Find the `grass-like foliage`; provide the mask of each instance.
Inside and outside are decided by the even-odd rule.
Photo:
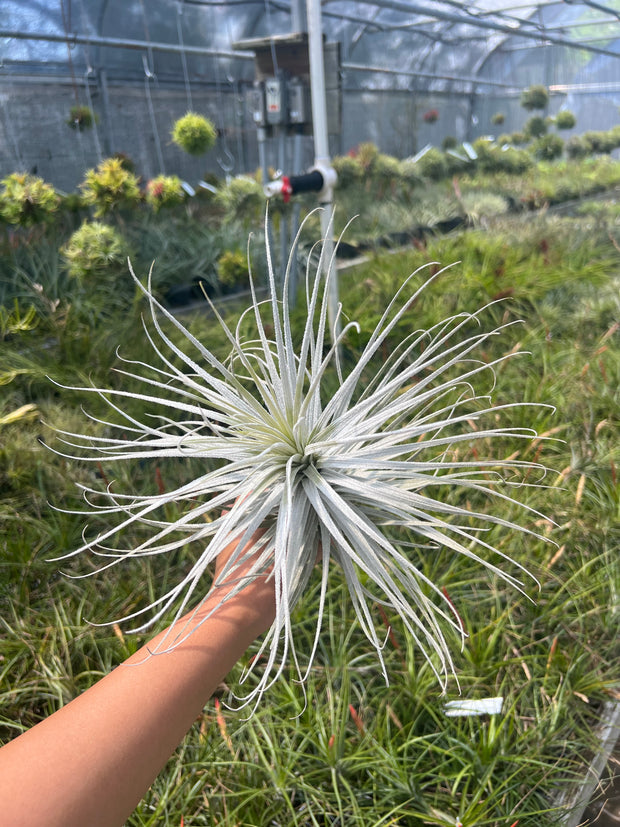
[[[456,443],[449,461],[508,459],[552,466],[543,487],[523,485],[514,494],[525,505],[550,516],[548,521],[502,497],[439,481],[431,495],[447,505],[520,524],[559,543],[555,546],[481,517],[484,540],[515,560],[515,566],[488,552],[488,559],[517,577],[520,564],[535,573],[541,589],[527,585],[525,597],[511,583],[448,548],[436,548],[381,525],[398,549],[453,601],[467,636],[460,649],[460,632],[441,621],[461,687],[449,679],[446,699],[505,698],[500,716],[446,718],[436,677],[395,609],[368,598],[390,684],[389,689],[338,565],[330,565],[324,605],[320,601],[323,567],[315,566],[303,596],[289,615],[300,666],[306,671],[321,609],[324,616],[312,666],[302,689],[292,660],[253,713],[225,709],[248,664],[256,663],[244,687],[252,692],[267,666],[268,651],[254,645],[209,705],[129,820],[128,827],[190,824],[200,827],[237,827],[241,825],[453,827],[458,820],[468,827],[555,827],[566,815],[557,809],[557,793],[589,773],[603,705],[618,695],[617,657],[620,628],[619,444],[620,400],[620,222],[616,203],[597,200],[575,218],[544,212],[510,216],[387,254],[368,254],[365,263],[338,269],[343,311],[361,325],[350,329],[339,353],[344,378],[349,375],[406,274],[418,270],[401,296],[403,305],[436,268],[459,261],[425,286],[364,369],[352,407],[380,383],[383,364],[414,329],[430,331],[408,363],[427,350],[442,319],[469,312],[472,336],[522,320],[481,341],[470,356],[496,366],[473,377],[479,394],[491,391],[497,407],[486,416],[443,430],[472,429],[472,438]],[[126,414],[161,432],[165,420],[145,417],[145,402],[126,396],[107,396],[126,416],[113,412],[101,395],[58,389],[47,377],[65,386],[98,386],[179,399],[178,394],[111,371],[121,368],[166,383],[175,370],[158,361],[138,319],[149,300],[132,296],[133,284],[126,273],[98,292],[69,277],[57,258],[62,240],[48,227],[8,234],[0,249],[0,301],[3,305],[0,362],[0,741],[9,739],[68,702],[146,642],[147,634],[128,635],[131,625],[97,627],[88,623],[127,616],[155,601],[181,582],[199,558],[209,538],[157,556],[130,556],[90,579],[63,578],[49,559],[81,546],[85,515],[50,508],[76,506],[76,482],[85,488],[161,498],[228,462],[191,455],[140,457],[127,461],[71,461],[44,448],[54,428],[106,439],[139,437]],[[184,208],[147,217],[126,229],[138,272],[145,273],[155,256],[154,292],[177,273],[183,277],[241,243],[233,226],[208,239],[214,221],[191,222]],[[231,343],[206,304],[182,315],[184,327],[230,370]],[[511,430],[534,427],[544,439],[516,439],[509,434],[476,439],[473,428],[500,427],[504,404],[518,401],[552,403],[557,410],[521,405],[508,411]],[[217,305],[246,347],[259,338],[257,320],[229,302]],[[164,316],[159,322],[172,344],[213,373],[180,329]],[[159,527],[134,521],[118,541],[130,551],[154,536]],[[83,575],[113,558],[79,555],[61,565],[67,575]],[[298,354],[308,316],[304,301],[291,311],[292,338]],[[544,168],[534,177],[511,179],[519,197],[544,186]],[[90,538],[114,525],[104,507],[88,519]],[[325,407],[341,384],[334,363],[323,375]],[[184,422],[198,417],[152,402],[147,412]],[[175,522],[193,506],[184,500],[163,507],[162,521]],[[195,372],[150,329],[159,349],[183,373]],[[260,308],[267,339],[274,339],[269,302]],[[566,166],[559,170],[569,191],[584,191]],[[611,160],[589,164],[595,185],[602,167],[615,176]],[[508,181],[488,180],[482,190],[507,193]],[[188,386],[184,403],[210,409]],[[360,569],[361,584],[385,598]],[[465,369],[456,365],[445,372],[446,381]],[[345,236],[361,237],[359,219]],[[473,186],[461,182],[465,205]],[[236,357],[234,373],[249,375]],[[118,343],[132,367],[118,360]],[[514,350],[532,353],[501,360]],[[254,274],[265,256],[255,253]],[[420,370],[411,386],[430,375]],[[84,407],[99,421],[84,420]]]
[[[517,565],[487,539],[490,526],[537,533],[477,506],[488,498],[517,505],[512,495],[527,473],[531,485],[541,469],[531,463],[494,455],[459,459],[459,446],[536,436],[532,428],[501,425],[507,414],[524,404],[520,400],[493,405],[487,396],[495,368],[510,357],[482,360],[478,353],[503,330],[482,328],[483,311],[460,313],[404,336],[386,359],[381,355],[409,308],[425,288],[415,286],[419,272],[406,279],[381,316],[357,360],[345,367],[340,357],[341,344],[357,325],[350,321],[330,344],[328,325],[328,280],[321,279],[322,253],[317,272],[306,276],[306,320],[300,342],[294,342],[285,280],[283,301],[278,300],[274,268],[269,264],[269,299],[261,303],[251,282],[253,302],[234,331],[218,316],[232,349],[229,360],[221,361],[146,291],[152,324],[147,331],[157,364],[138,364],[120,372],[144,385],[142,390],[85,388],[105,397],[119,418],[109,424],[110,435],[94,437],[62,432],[62,439],[95,462],[119,462],[174,458],[198,463],[194,477],[176,489],[147,496],[109,486],[103,493],[85,486],[85,495],[96,515],[107,514],[115,523],[60,559],[91,552],[101,571],[130,558],[177,553],[189,542],[199,544],[201,554],[179,582],[123,620],[150,615],[142,630],[177,606],[177,619],[206,594],[205,571],[224,547],[236,540],[238,547],[222,577],[234,580],[244,547],[258,528],[264,529],[250,577],[274,570],[277,617],[262,646],[269,653],[258,682],[243,698],[253,701],[279,677],[290,655],[302,680],[310,668],[319,642],[331,560],[338,562],[361,626],[383,665],[384,634],[376,631],[368,601],[375,601],[398,614],[443,685],[454,668],[445,625],[465,636],[457,610],[419,563],[419,556],[435,555],[441,547],[471,560],[523,591]],[[323,573],[315,640],[304,667],[299,663],[290,618],[318,560]],[[132,547],[122,548],[118,534],[139,522],[149,527],[151,535]],[[168,635],[165,647],[192,633],[191,624]],[[162,324],[162,318],[182,333],[183,346],[176,344]],[[454,488],[470,499],[464,506],[441,494]],[[125,398],[141,403],[143,413],[129,413],[122,408]],[[247,339],[243,319],[251,316],[257,335]],[[166,512],[173,505],[182,507],[171,519]],[[204,462],[218,463],[205,474]]]

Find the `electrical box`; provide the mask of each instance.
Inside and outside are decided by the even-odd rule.
[[[309,85],[305,82],[297,78],[294,78],[289,81],[288,88],[288,113],[289,111],[288,123],[296,125],[302,125],[311,122],[311,102]]]
[[[283,80],[279,78],[272,77],[266,79],[264,83],[266,108],[266,119],[268,124],[277,125],[284,123],[286,120],[285,86]]]
[[[264,87],[262,83],[255,83],[247,92],[246,98],[248,111],[249,111],[253,122],[256,127],[263,127],[267,125],[267,119]]]

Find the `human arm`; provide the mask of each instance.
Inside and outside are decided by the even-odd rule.
[[[202,710],[204,704],[251,643],[268,628],[275,614],[273,581],[263,576],[247,584],[243,590],[220,606],[188,638],[171,649],[151,656],[166,633],[161,633],[120,666],[60,710],[0,749],[0,810],[3,824],[20,827],[120,827],[127,819]],[[225,586],[212,590],[191,625],[220,602]],[[219,568],[230,550],[218,557]],[[183,628],[183,618],[177,628]]]

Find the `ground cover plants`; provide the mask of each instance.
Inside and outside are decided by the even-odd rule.
[[[346,316],[361,323],[342,344],[345,367],[356,359],[403,276],[432,261],[431,270],[460,261],[427,286],[381,348],[385,359],[410,331],[497,299],[483,320],[487,330],[520,318],[524,322],[485,342],[481,358],[491,361],[517,349],[532,353],[499,364],[492,394],[496,406],[518,399],[557,407],[523,410],[510,424],[536,428],[541,438],[531,441],[477,439],[453,448],[463,460],[489,456],[539,462],[556,470],[546,478],[549,488],[522,489],[523,501],[550,519],[532,514],[527,526],[558,545],[489,526],[485,540],[533,571],[542,585],[525,596],[448,552],[413,552],[424,575],[438,584],[456,607],[468,635],[461,653],[454,633],[455,666],[465,698],[505,697],[501,716],[448,719],[442,705],[459,697],[454,680],[442,699],[434,674],[395,613],[374,603],[372,620],[385,627],[388,689],[336,569],[330,571],[323,629],[304,695],[291,666],[251,717],[225,708],[245,662],[206,710],[128,823],[138,825],[388,825],[539,825],[559,823],[552,804],[557,790],[585,773],[601,704],[619,692],[612,664],[618,652],[618,428],[620,363],[618,284],[620,229],[616,205],[600,202],[577,217],[505,217],[492,227],[428,239],[409,251],[373,256],[364,264],[341,271],[341,294]],[[150,495],[172,490],[186,479],[179,459],[146,460],[130,467],[70,462],[42,448],[40,440],[52,442],[54,426],[73,433],[85,430],[82,405],[106,419],[92,394],[65,391],[50,383],[122,387],[109,369],[122,366],[114,348],[132,360],[150,360],[138,320],[146,305],[126,274],[116,273],[113,284],[126,286],[122,312],[109,289],[90,296],[52,260],[53,241],[43,233],[26,249],[13,250],[14,284],[2,307],[0,352],[4,390],[0,421],[0,504],[3,526],[0,572],[0,709],[3,740],[40,719],[105,673],[140,644],[125,626],[94,628],[84,620],[106,621],[142,609],[175,583],[195,560],[195,550],[185,546],[151,564],[141,558],[132,570],[112,569],[95,579],[66,580],[47,559],[80,546],[84,519],[49,508],[49,503],[76,506],[75,481],[96,488],[108,482]],[[315,571],[303,601],[292,613],[292,623],[300,652],[312,650],[321,582]],[[446,491],[447,503],[519,521],[511,503],[483,504],[476,491]],[[204,310],[183,320],[222,359],[230,347]],[[85,559],[65,564],[68,573],[84,573]],[[305,323],[303,301],[293,312],[298,325]],[[146,537],[138,525],[127,544]],[[102,435],[102,426],[92,422],[93,435]],[[425,280],[421,270],[411,288]]]

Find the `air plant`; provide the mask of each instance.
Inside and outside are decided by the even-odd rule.
[[[3,188],[0,194],[0,218],[9,223],[29,227],[39,223],[52,221],[60,203],[60,198],[51,185],[44,182],[42,178],[26,173],[13,173],[4,178],[0,183]]]
[[[190,155],[200,155],[210,150],[215,144],[217,137],[217,131],[212,122],[205,117],[193,112],[189,112],[175,122],[171,134],[173,142]]]
[[[85,203],[95,207],[94,213],[96,217],[100,217],[122,208],[131,208],[141,201],[138,177],[128,170],[122,159],[118,157],[111,157],[102,160],[96,169],[91,169],[86,172],[85,179],[80,185]]]
[[[65,262],[69,275],[81,281],[95,281],[109,274],[112,267],[117,274],[120,266],[124,265],[129,251],[127,243],[123,237],[115,228],[97,221],[90,222],[86,221],[71,236],[68,240],[60,249],[61,255]]]
[[[170,176],[160,175],[147,182],[146,189],[146,200],[156,213],[163,207],[167,206],[171,207],[183,203],[186,198],[186,193],[182,185],[181,179],[175,175]]]
[[[252,303],[233,330],[212,307],[232,349],[228,360],[221,361],[152,296],[150,274],[145,287],[130,270],[151,311],[143,326],[154,351],[154,364],[129,361],[119,373],[142,384],[143,390],[82,388],[104,398],[119,420],[105,423],[108,435],[92,437],[60,430],[60,439],[81,457],[95,463],[120,463],[177,458],[199,467],[193,479],[173,490],[142,495],[80,486],[92,514],[118,520],[58,560],[89,553],[101,564],[97,571],[140,558],[175,553],[191,542],[199,550],[194,563],[168,592],[116,622],[145,620],[138,632],[177,609],[162,648],[167,651],[192,633],[196,622],[179,619],[205,599],[209,564],[232,542],[236,547],[219,577],[234,584],[229,594],[237,594],[251,578],[271,572],[276,596],[276,618],[261,645],[261,676],[239,701],[258,701],[292,659],[302,680],[307,676],[319,643],[331,562],[339,564],[362,628],[376,652],[387,682],[382,655],[385,633],[376,630],[370,609],[374,601],[398,614],[444,687],[454,668],[446,632],[449,627],[464,636],[459,615],[439,583],[431,582],[419,564],[420,557],[443,549],[482,566],[524,593],[525,585],[517,576],[528,572],[484,538],[492,526],[532,533],[529,529],[446,496],[457,489],[472,502],[484,497],[515,504],[511,489],[535,466],[515,459],[477,458],[470,446],[508,437],[530,439],[535,433],[528,428],[499,427],[496,419],[525,402],[493,406],[487,397],[474,390],[474,383],[509,356],[489,362],[474,360],[473,353],[504,328],[484,332],[480,312],[458,314],[424,330],[413,330],[386,356],[386,348],[424,288],[411,288],[421,271],[410,274],[390,302],[355,363],[346,371],[340,351],[357,324],[348,321],[330,344],[327,302],[329,279],[306,272],[306,319],[298,347],[294,343],[287,287],[292,255],[279,301],[270,253],[267,247],[269,297],[260,302],[250,273]],[[316,567],[320,570],[319,619],[305,670],[297,658],[291,615]],[[119,547],[117,535],[141,523],[149,535],[129,549]],[[144,405],[143,415],[133,415],[122,408],[123,400]],[[251,570],[245,579],[237,578],[238,567],[252,555]],[[257,333],[245,339],[243,332],[250,320]],[[183,346],[176,344],[166,325],[182,336]],[[322,247],[317,272],[323,272],[325,251]],[[242,682],[260,660],[255,657]],[[214,460],[212,469],[205,471],[204,461]]]

